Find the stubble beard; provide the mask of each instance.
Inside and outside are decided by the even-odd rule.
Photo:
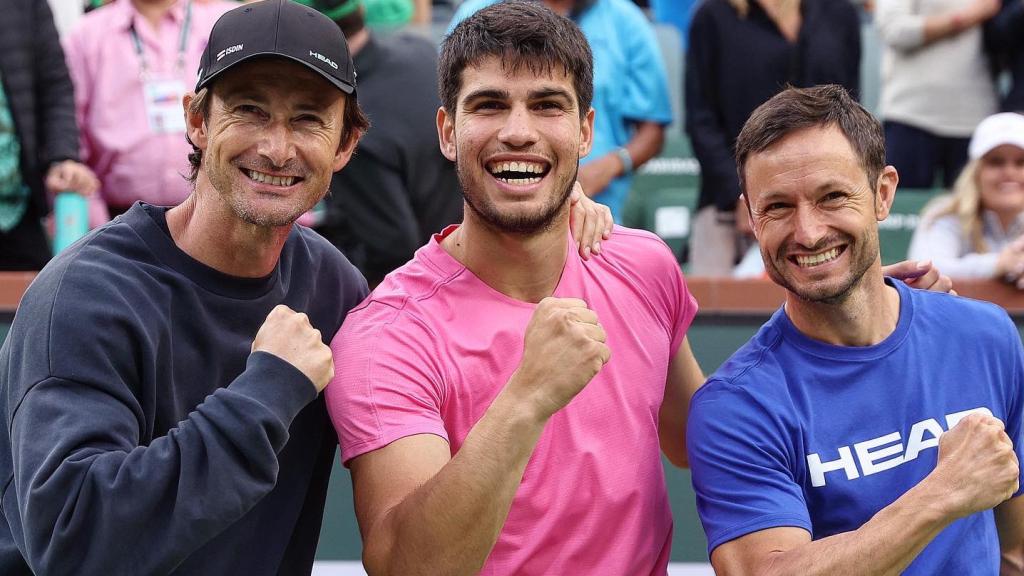
[[[781,271],[789,263],[784,254],[780,255],[781,266],[762,246],[762,258],[767,263],[766,270],[771,280],[806,302],[832,306],[844,304],[854,292],[855,288],[861,284],[862,279],[873,263],[878,254],[878,250],[871,250],[870,231],[866,231],[857,242],[851,236],[845,235],[846,251],[856,251],[857,260],[852,263],[852,267],[846,276],[837,284],[818,285],[812,288],[799,286]],[[860,249],[855,248],[859,245]]]
[[[457,158],[456,163],[457,174],[464,199],[468,207],[489,227],[498,232],[524,236],[529,236],[551,229],[555,219],[560,213],[571,193],[578,174],[579,164],[578,158],[571,176],[560,192],[552,196],[550,201],[537,212],[531,213],[504,214],[485,196],[468,192],[476,189],[474,178]]]
[[[247,177],[240,172],[235,181],[221,170],[211,168],[204,158],[202,169],[206,170],[207,178],[214,190],[227,205],[239,220],[252,225],[265,228],[276,228],[293,224],[305,213],[313,208],[316,204],[326,193],[326,189],[313,202],[306,202],[300,207],[291,210],[286,207],[280,207],[271,211],[258,209],[246,196],[242,179]],[[238,166],[229,163],[228,170],[237,170],[241,172]],[[309,178],[308,173],[304,178]]]

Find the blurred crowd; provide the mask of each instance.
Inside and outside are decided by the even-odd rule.
[[[933,261],[954,278],[991,278],[1024,286],[1024,117],[1014,112],[1024,110],[1024,3],[1019,0],[876,0],[542,0],[548,7],[575,20],[591,44],[595,62],[595,138],[593,152],[581,163],[578,178],[587,194],[608,206],[619,221],[639,169],[661,153],[670,126],[683,126],[701,171],[690,231],[687,270],[693,275],[729,275],[758,251],[736,173],[733,151],[737,134],[751,112],[786,86],[840,85],[862,97],[863,38],[876,34],[881,51],[877,113],[884,124],[888,162],[898,169],[903,194],[931,194],[910,247],[910,258]],[[182,95],[194,87],[202,51],[215,20],[238,3],[228,0],[88,0],[81,16],[67,32],[59,35],[47,1],[0,0],[0,86],[0,270],[39,270],[51,255],[48,215],[59,193],[87,196],[92,227],[118,216],[137,201],[174,206],[189,194],[189,151],[180,104]],[[433,234],[461,219],[462,199],[454,166],[439,153],[436,134],[438,40],[457,22],[496,0],[300,0],[334,19],[349,41],[358,74],[358,97],[372,124],[351,163],[335,176],[325,202],[303,219],[345,252],[373,285],[408,259]],[[685,62],[684,87],[670,86],[665,57]],[[656,32],[678,36],[683,54],[666,54]]]

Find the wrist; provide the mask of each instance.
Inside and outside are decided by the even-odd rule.
[[[559,409],[546,398],[539,394],[537,389],[524,380],[528,379],[517,369],[491,405],[494,407],[507,413],[503,419],[510,423],[515,422],[522,425],[543,427],[551,417]]]
[[[634,163],[631,155],[626,147],[620,147],[614,152],[619,161],[621,167],[619,174],[620,176],[624,176],[632,174],[634,170]]]
[[[968,514],[963,511],[964,507],[956,498],[957,492],[949,486],[947,481],[943,478],[941,470],[937,467],[917,485],[906,492],[904,496],[913,500],[912,508],[917,509],[921,519],[928,523],[936,523],[944,526]]]
[[[958,11],[951,14],[949,18],[949,27],[952,33],[958,33],[964,30],[968,27],[968,17],[962,11]]]

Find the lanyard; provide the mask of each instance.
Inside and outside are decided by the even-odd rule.
[[[185,59],[187,44],[190,28],[192,13],[192,0],[187,0],[186,5],[185,14],[179,38],[179,44],[176,62],[175,72],[178,77],[185,71]],[[149,74],[148,65],[145,56],[143,45],[133,21],[129,30],[130,35],[138,58],[140,63],[140,76],[144,81],[148,79]]]

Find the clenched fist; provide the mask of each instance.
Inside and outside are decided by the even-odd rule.
[[[583,300],[548,297],[539,303],[526,329],[523,357],[508,386],[532,401],[542,417],[549,417],[567,404],[600,370],[610,357],[610,351],[605,343],[606,337],[595,312],[589,309]]]
[[[253,341],[252,352],[262,351],[272,354],[291,364],[309,378],[315,386],[318,392],[322,391],[333,377],[334,367],[330,348],[323,343],[320,331],[312,327],[306,314],[296,312],[284,305],[278,305],[268,315]]]
[[[932,474],[947,490],[954,517],[961,517],[992,508],[1006,500],[1018,489],[1019,464],[1011,441],[1005,432],[1001,421],[991,416],[980,414],[970,414],[939,438],[937,465]]]

